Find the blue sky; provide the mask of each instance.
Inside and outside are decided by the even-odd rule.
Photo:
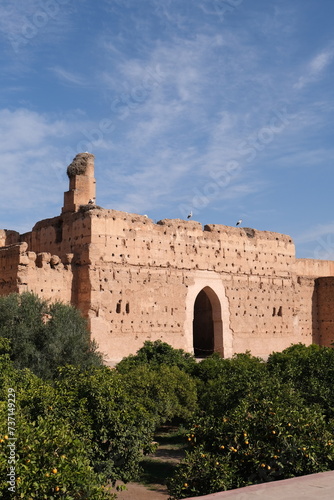
[[[78,152],[88,151],[94,154],[98,204],[104,207],[147,215],[153,219],[185,218],[191,209],[197,222],[233,225],[242,217],[244,226],[288,234],[294,239],[298,257],[334,259],[333,160],[334,1],[327,0],[2,0],[0,7],[0,133],[1,168],[0,228],[28,231],[38,220],[59,215],[63,202],[63,192],[69,188],[65,169]]]

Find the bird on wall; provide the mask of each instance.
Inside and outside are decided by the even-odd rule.
[[[236,222],[236,226],[238,226],[242,223],[242,219],[240,219]]]
[[[95,203],[95,199],[93,198],[91,199],[90,199],[88,203],[90,204],[94,204]]]
[[[187,217],[188,220],[192,217],[193,213],[192,215],[192,211],[191,210]]]

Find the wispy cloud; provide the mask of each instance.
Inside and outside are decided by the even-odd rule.
[[[294,88],[298,89],[302,89],[307,85],[319,79],[328,66],[330,65],[333,59],[334,55],[334,48],[331,46],[330,48],[326,48],[311,59],[308,64],[303,75],[299,77],[298,81],[294,84]]]
[[[52,2],[42,2],[39,0],[3,0],[0,6],[0,31],[7,43],[7,52],[22,62],[26,64],[36,55],[32,53],[35,52],[41,47],[63,39],[66,35],[71,24],[71,14],[74,10],[73,0],[52,0]]]
[[[57,215],[62,205],[62,194],[67,189],[66,166],[63,156],[63,151],[69,143],[76,141],[83,125],[89,129],[90,123],[80,114],[76,115],[58,116],[38,113],[24,108],[13,110],[5,109],[0,110],[0,134],[2,138],[0,145],[0,153],[3,166],[0,170],[0,184],[2,188],[2,194],[0,200],[0,227],[4,227],[26,231],[38,220],[47,217]],[[15,227],[11,227],[8,223],[9,219],[16,220],[15,214],[17,214],[17,219]],[[63,143],[63,148],[59,148],[59,143]]]
[[[52,72],[63,82],[78,86],[87,86],[88,84],[87,78],[84,77],[73,72],[66,70],[63,68],[58,66],[54,66],[49,68],[51,72]]]
[[[296,242],[300,243],[304,243],[313,242],[321,238],[330,234],[334,235],[334,222],[329,222],[331,223],[322,224],[318,224],[310,229],[296,236]]]
[[[329,172],[333,154],[331,132],[332,128],[333,102],[330,81],[334,51],[329,23],[323,34],[309,22],[315,11],[324,22],[326,15],[315,0],[266,2],[200,0],[196,2],[117,0],[81,1],[65,0],[3,0],[0,4],[0,57],[3,84],[0,105],[0,152],[8,168],[0,170],[0,183],[7,186],[0,201],[2,221],[11,220],[14,209],[6,216],[8,203],[33,221],[59,212],[63,193],[67,188],[66,167],[76,153],[88,150],[95,154],[98,202],[102,206],[151,215],[155,218],[184,216],[184,210],[196,205],[199,219],[215,216],[219,224],[221,213],[248,214],[254,224],[265,224],[271,230],[269,213],[291,233],[297,230],[291,218],[282,216],[282,192],[290,188],[290,213],[308,198],[304,192],[308,174],[313,175],[314,191],[322,192],[320,173]],[[315,208],[308,206],[308,216],[297,229],[304,235],[316,225]],[[310,55],[310,34],[314,39],[314,54]],[[333,13],[330,0],[326,0],[326,8]],[[318,213],[326,214],[325,201]],[[15,39],[20,50],[12,52]],[[330,214],[322,220],[331,225]],[[330,186],[330,174],[324,180]],[[326,197],[317,195],[318,203]]]

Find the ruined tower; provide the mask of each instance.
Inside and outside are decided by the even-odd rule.
[[[77,154],[67,169],[67,174],[69,178],[69,191],[64,193],[64,205],[61,213],[74,212],[77,212],[81,205],[87,205],[91,199],[93,200],[95,205],[96,189],[96,181],[94,177],[94,155],[87,153],[83,153]]]

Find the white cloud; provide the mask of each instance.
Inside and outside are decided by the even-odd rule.
[[[310,229],[301,234],[300,234],[295,238],[298,243],[306,243],[313,242],[330,234],[334,235],[334,222],[329,222],[325,224],[318,224]]]
[[[294,88],[298,89],[298,90],[303,88],[307,85],[317,80],[325,70],[329,66],[332,61],[334,54],[334,50],[332,47],[322,51],[311,59],[306,68],[305,74],[299,77],[298,81],[294,84]]]
[[[79,86],[87,86],[88,84],[87,78],[86,78],[75,73],[64,69],[64,68],[57,66],[49,68],[60,80],[66,83],[68,83]]]
[[[62,203],[63,192],[67,190],[68,182],[66,175],[66,149],[73,144],[77,144],[84,138],[83,131],[92,129],[92,124],[79,113],[74,113],[61,117],[38,113],[27,109],[23,108],[15,110],[4,109],[0,110],[0,134],[2,138],[0,145],[0,153],[2,160],[2,166],[0,170],[0,184],[2,188],[2,194],[0,200],[0,227],[5,227],[11,229],[29,230],[36,221],[41,219],[59,214]],[[7,221],[13,218],[15,214],[19,214],[18,227],[11,227]],[[22,223],[24,219],[28,220],[24,228]],[[44,212],[48,206],[48,213]]]

